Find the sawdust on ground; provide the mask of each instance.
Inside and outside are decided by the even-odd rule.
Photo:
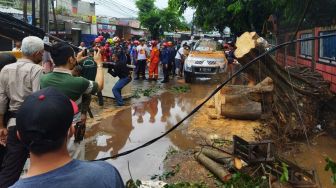
[[[235,135],[239,136],[248,141],[254,141],[259,137],[254,130],[262,129],[260,121],[253,121],[230,119],[224,117],[216,115],[216,111],[214,107],[214,103],[212,99],[211,101],[206,104],[204,108],[203,108],[193,117],[191,122],[188,128],[188,133],[197,137],[205,138],[206,140],[223,139],[228,140],[232,140],[232,136]]]

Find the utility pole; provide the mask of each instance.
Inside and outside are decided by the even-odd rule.
[[[32,25],[36,27],[36,4],[35,0],[32,0]]]
[[[194,19],[195,13],[194,11],[192,20],[192,24],[191,28],[192,26],[191,31],[191,36],[195,35],[194,34]]]
[[[27,15],[27,4],[28,4],[27,0],[24,0],[23,3],[23,18],[24,22],[28,23],[26,22],[28,22]]]
[[[54,24],[54,28],[56,32],[56,36],[58,36],[58,28],[56,15],[55,10],[54,0],[52,0],[51,3],[53,15]]]
[[[49,3],[49,0],[40,0],[40,28],[44,30],[47,33],[49,33],[49,5],[48,7]]]

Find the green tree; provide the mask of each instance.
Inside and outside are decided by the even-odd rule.
[[[188,29],[188,26],[185,21],[182,17],[181,14],[178,14],[178,10],[171,7],[170,7],[163,9],[158,9],[154,4],[154,0],[137,0],[136,3],[137,8],[138,6],[139,12],[139,19],[143,27],[147,27],[151,34],[153,39],[158,39],[160,35],[161,31],[174,31],[177,29]]]
[[[185,11],[187,7],[191,7],[195,9],[195,16],[194,23],[198,26],[205,30],[212,30],[216,29],[221,32],[225,26],[229,26],[238,34],[245,31],[254,31],[261,32],[264,23],[271,14],[276,14],[281,22],[282,25],[297,25],[304,12],[306,6],[310,0],[211,0],[211,2],[207,0],[169,0],[169,6],[179,10],[180,15]],[[313,0],[307,15],[305,18],[305,25],[312,25],[321,24],[321,21],[328,22],[332,21],[324,18],[327,18],[331,19],[336,17],[336,11],[333,10],[336,5],[336,0],[325,0],[315,1]]]

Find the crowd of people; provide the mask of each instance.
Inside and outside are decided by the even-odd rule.
[[[123,182],[117,170],[107,162],[85,162],[76,159],[69,149],[69,145],[79,144],[84,135],[86,118],[85,111],[86,96],[97,93],[103,89],[104,85],[103,57],[100,48],[95,49],[91,55],[86,55],[84,50],[78,53],[67,43],[56,43],[51,46],[50,53],[53,65],[51,72],[47,73],[41,63],[45,54],[44,43],[39,37],[30,36],[23,39],[20,50],[23,58],[17,59],[10,54],[0,53],[1,70],[0,79],[0,187],[124,187]],[[95,65],[94,72],[85,69],[80,73],[86,73],[88,79],[74,75],[77,64],[84,64],[87,69]],[[28,157],[30,157],[30,167],[24,177],[19,180]],[[113,53],[114,60],[118,62],[117,54]],[[110,69],[118,70],[117,65]],[[91,64],[87,61],[91,60]]]
[[[150,41],[145,41],[145,39],[141,38],[138,40],[126,40],[115,37],[111,39],[107,39],[102,36],[99,36],[87,47],[83,41],[78,48],[83,49],[91,49],[100,48],[101,50],[103,61],[106,62],[112,61],[112,54],[117,54],[119,61],[136,66],[135,67],[134,72],[134,80],[139,80],[139,79],[151,81],[158,81],[159,77],[159,68],[160,62],[162,65],[162,69],[165,76],[162,82],[165,83],[169,81],[169,76],[182,76],[183,64],[182,60],[186,58],[190,50],[190,46],[186,44],[182,45],[171,41],[158,41],[154,40]],[[148,78],[145,76],[148,75]],[[165,71],[165,67],[167,68]]]
[[[108,68],[108,74],[119,78],[112,90],[118,106],[125,105],[120,90],[133,80],[159,81],[159,65],[162,64],[163,78],[162,83],[167,83],[172,76],[183,77],[183,63],[191,48],[186,44],[176,46],[170,41],[154,41],[147,42],[143,39],[131,41],[124,41],[117,37],[106,39],[101,36],[97,38],[88,47],[83,41],[77,49],[65,42],[52,43],[50,49],[46,53],[44,41],[37,37],[29,36],[17,42],[13,51],[22,53],[22,58],[18,59],[8,53],[0,53],[0,187],[123,187],[123,182],[117,170],[110,163],[100,162],[85,162],[78,160],[74,148],[79,147],[85,133],[86,118],[91,100],[91,95],[98,94],[99,105],[103,105],[102,91],[104,87],[104,74],[103,67]],[[230,65],[235,62],[234,51],[234,45],[228,44],[225,51]],[[24,166],[30,156],[30,166],[25,177],[19,180]]]

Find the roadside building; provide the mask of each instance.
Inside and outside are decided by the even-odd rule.
[[[278,63],[284,66],[303,66],[311,68],[311,70],[316,71],[322,74],[324,79],[331,83],[330,90],[334,93],[336,93],[336,37],[321,38],[320,40],[300,42],[280,49],[274,55]],[[267,38],[273,45],[292,40],[296,29],[295,25],[280,25],[281,21],[277,20],[276,16],[271,15],[265,25],[264,32],[267,33]],[[327,18],[319,17],[320,22],[315,22],[315,24],[303,24],[302,28],[295,37],[299,39],[307,38],[315,36],[319,36],[336,33],[336,18]]]

